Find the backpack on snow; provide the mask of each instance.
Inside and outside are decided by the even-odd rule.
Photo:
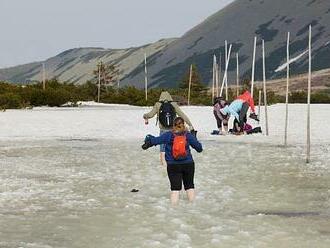
[[[162,126],[166,128],[172,128],[173,126],[173,122],[176,116],[176,113],[174,108],[170,101],[163,101],[165,102],[161,102],[161,105],[159,111],[159,121]]]
[[[186,158],[187,156],[187,152],[186,148],[187,142],[187,135],[185,131],[184,135],[178,135],[173,132],[174,137],[173,141],[172,150],[172,155],[175,160],[182,160]]]

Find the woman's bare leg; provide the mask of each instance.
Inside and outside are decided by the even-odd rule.
[[[186,191],[186,192],[188,199],[190,202],[194,201],[195,197],[195,190],[193,189],[189,189],[187,190]]]
[[[163,166],[167,166],[167,164],[165,158],[165,152],[160,152],[160,161]]]
[[[179,192],[181,191],[171,191],[170,200],[171,200],[171,204],[173,205],[177,205],[179,200]]]

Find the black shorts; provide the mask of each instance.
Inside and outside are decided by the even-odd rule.
[[[193,161],[192,163],[182,164],[168,164],[167,167],[167,172],[171,187],[171,191],[180,191],[182,188],[182,182],[185,190],[192,189],[194,188],[194,178],[195,166]]]

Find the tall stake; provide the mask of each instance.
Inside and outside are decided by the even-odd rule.
[[[219,59],[219,63],[217,64],[219,64],[218,68],[219,66],[218,71],[218,80],[220,83],[221,77],[222,63],[221,58],[222,60],[222,56],[220,52]],[[218,96],[217,94],[218,98],[220,94],[220,88],[219,86],[221,85],[218,85],[218,90],[217,88]]]
[[[145,71],[145,99],[147,102],[148,98],[148,84],[147,69],[147,58],[146,53],[144,53],[144,57]]]
[[[263,91],[259,90],[258,106],[258,116],[260,121],[261,111],[261,96],[262,98],[261,93]],[[258,123],[259,125],[259,120]]]
[[[287,41],[287,76],[286,93],[286,108],[285,125],[284,143],[285,146],[287,146],[287,140],[288,122],[288,104],[289,86],[290,68],[290,32],[288,32]]]
[[[311,88],[311,76],[312,78],[311,71],[311,53],[312,43],[311,39],[312,33],[312,28],[310,24],[309,29],[309,63],[308,82],[308,89],[307,108],[307,152],[306,163],[310,163],[310,141],[311,137],[310,126],[310,106]]]
[[[256,49],[257,37],[255,37],[254,40],[254,46],[253,55],[252,68],[251,83],[251,95],[253,99],[254,82],[255,72],[255,65]]]
[[[236,56],[236,94],[238,98],[239,92],[239,55],[237,51]]]
[[[193,74],[192,69],[193,69],[191,64],[190,69],[189,81],[188,94],[188,107],[190,104],[190,97],[191,91],[192,77],[192,72]]]
[[[45,63],[42,63],[42,74],[43,86],[43,90],[47,89],[46,88],[46,84],[45,80],[46,82],[45,69]]]
[[[216,78],[215,76],[216,80],[216,85],[215,83],[216,91],[215,89],[217,98],[219,95],[219,71],[218,67],[219,67],[217,63],[216,62],[215,67],[216,75],[215,73]]]
[[[224,86],[225,82],[225,81],[227,78],[227,73],[229,62],[229,58],[231,53],[232,45],[233,44],[230,44],[228,52],[227,60],[226,62],[224,75],[222,83],[220,92],[220,96],[222,96]]]
[[[226,39],[225,41],[225,55],[226,59],[225,62],[227,65],[227,60],[229,65],[228,47],[228,44]],[[226,89],[225,94],[227,102],[228,100],[228,72],[226,75],[225,85]]]
[[[268,122],[267,103],[267,98],[266,81],[266,77],[265,54],[265,45],[264,40],[262,40],[262,44],[263,62],[263,86],[264,100],[265,118],[265,122],[266,136],[268,136],[269,135]],[[260,120],[260,117],[259,118]]]
[[[101,68],[102,62],[99,62],[98,65],[98,102],[100,102],[100,94],[101,80]]]
[[[212,102],[213,102],[215,94],[214,87],[215,89],[216,74],[216,57],[214,54],[213,59],[213,71],[212,86]]]

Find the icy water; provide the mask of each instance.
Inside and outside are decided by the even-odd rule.
[[[329,148],[325,145],[315,148],[312,165],[305,165],[303,148],[297,147],[284,148],[273,144],[253,144],[228,141],[222,142],[219,137],[203,142],[205,151],[201,154],[195,154],[196,166],[196,174],[195,181],[197,196],[195,203],[189,205],[183,193],[178,207],[171,207],[169,203],[169,186],[165,168],[158,163],[158,148],[153,148],[147,151],[141,151],[139,141],[130,142],[102,139],[60,139],[33,141],[0,142],[0,247],[26,247],[30,248],[53,247],[95,247],[99,248],[120,247],[330,247],[330,172],[326,164],[329,158]],[[130,192],[133,188],[138,189],[137,193]]]

